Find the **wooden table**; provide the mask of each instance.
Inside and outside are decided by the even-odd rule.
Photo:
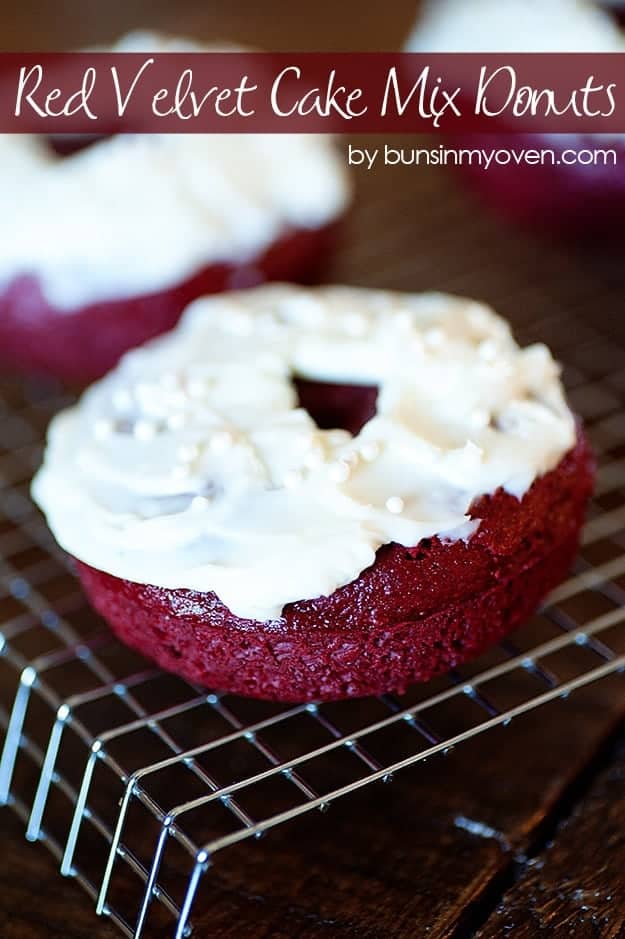
[[[311,815],[273,832],[263,843],[248,843],[227,853],[208,878],[196,934],[207,939],[328,939],[335,936],[366,939],[467,937],[614,937],[625,935],[625,748],[621,723],[625,715],[625,682],[619,675],[588,687],[565,703],[558,701],[506,727],[478,737],[450,754],[406,771],[388,786],[373,785],[336,805],[325,816]],[[625,328],[619,320],[625,293],[622,260],[559,245],[512,229],[486,211],[446,173],[425,168],[384,168],[377,172],[354,171],[358,197],[329,279],[377,286],[410,289],[443,288],[489,300],[520,326],[541,319],[541,337],[576,356],[575,337],[566,336],[566,310],[574,311],[577,330],[587,320],[607,338],[602,347],[585,355],[614,358],[613,372],[625,371]],[[2,13],[5,48],[53,48],[104,40],[128,27],[142,25],[243,40],[272,48],[380,48],[396,46],[411,18],[412,3],[394,3],[392,16],[373,3],[319,1],[305,14],[300,3],[213,2],[129,2],[117,5],[74,0],[59,8],[24,2]],[[62,881],[50,857],[40,847],[24,843],[21,825],[6,811],[2,816],[4,849],[0,855],[0,935],[5,939],[106,939],[118,934],[106,921],[95,920],[92,906],[71,881]]]

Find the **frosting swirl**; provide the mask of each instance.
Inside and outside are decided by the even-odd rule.
[[[440,294],[413,295],[346,287],[308,289],[277,285],[196,300],[173,332],[127,354],[116,369],[84,394],[78,405],[59,414],[51,424],[44,464],[33,482],[33,493],[59,543],[71,554],[94,567],[125,579],[164,587],[214,591],[236,616],[264,620],[277,618],[286,603],[328,594],[357,577],[373,560],[380,545],[393,541],[409,546],[435,534],[448,539],[468,538],[480,523],[467,517],[473,499],[501,487],[521,498],[536,477],[552,469],[575,442],[574,419],[564,400],[558,368],[544,344],[518,348],[505,321],[481,304]],[[376,413],[355,436],[341,429],[322,430],[299,404],[292,378],[379,386]]]
[[[0,162],[4,168],[0,225],[0,290],[19,275],[35,274],[48,301],[64,313],[93,302],[158,291],[178,283],[205,266],[225,262],[246,263],[260,254],[278,237],[291,228],[318,228],[332,222],[347,205],[349,194],[345,165],[332,140],[321,135],[121,135],[101,141],[62,159],[40,137],[29,135],[0,135]],[[194,43],[146,33],[132,33],[113,47],[113,52],[207,50]]]

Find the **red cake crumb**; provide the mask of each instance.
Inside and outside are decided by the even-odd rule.
[[[292,230],[274,242],[264,254],[244,265],[212,264],[176,286],[150,294],[95,303],[70,312],[55,309],[46,299],[37,278],[31,275],[15,278],[0,295],[0,364],[9,369],[53,375],[69,383],[81,384],[101,377],[115,365],[123,353],[174,327],[186,306],[198,297],[275,280],[309,281],[332,246],[336,233],[336,224],[321,228]]]
[[[214,593],[139,585],[77,563],[79,576],[94,606],[123,641],[172,672],[216,690],[281,701],[328,700],[402,691],[412,683],[422,681],[471,659],[521,624],[567,573],[574,558],[593,481],[594,463],[587,441],[580,430],[576,444],[554,470],[537,479],[521,501],[501,490],[474,502],[470,515],[481,520],[480,528],[468,542],[442,543],[438,538],[426,539],[412,549],[389,543],[378,550],[375,562],[352,582],[336,590],[332,595],[288,604],[279,619],[261,622],[236,618]]]

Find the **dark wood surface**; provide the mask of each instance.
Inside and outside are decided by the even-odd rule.
[[[615,676],[458,748],[451,754],[412,768],[388,785],[376,784],[333,806],[326,815],[311,815],[278,829],[261,842],[248,842],[223,853],[206,879],[195,932],[203,939],[331,939],[391,939],[461,937],[614,937],[625,935],[625,750],[620,740],[625,709],[625,679]],[[489,300],[520,326],[545,312],[540,336],[550,342],[549,322],[556,321],[556,346],[576,352],[576,336],[562,337],[562,310],[571,309],[595,324],[599,316],[606,336],[621,337],[620,312],[625,295],[621,259],[557,244],[512,230],[485,211],[447,173],[407,167],[355,172],[357,203],[345,226],[343,242],[328,279],[410,289],[443,288]],[[413,3],[397,3],[382,12],[378,4],[354,2],[303,5],[291,3],[213,2],[104,4],[74,0],[60,4],[21,3],[2,13],[5,48],[55,48],[104,40],[131,26],[149,26],[243,40],[271,48],[381,48],[395,46],[409,24]],[[41,847],[24,843],[22,824],[6,811],[2,816],[3,849],[0,853],[0,936],[4,939],[109,939],[118,933],[105,921],[96,920],[91,903],[72,882],[60,879],[56,863]],[[608,343],[586,356],[614,354],[625,371],[625,358]],[[154,927],[148,935],[171,935]]]
[[[606,766],[592,782],[588,790],[554,832],[553,841],[538,855],[519,867],[517,881],[503,894],[494,911],[478,934],[479,939],[495,939],[503,935],[512,935],[521,939],[541,939],[553,936],[573,936],[579,939],[622,936],[625,922],[625,896],[623,870],[625,843],[625,751],[622,744],[610,757]]]

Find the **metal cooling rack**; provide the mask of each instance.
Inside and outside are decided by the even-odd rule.
[[[0,764],[0,799],[23,819],[28,839],[44,843],[59,861],[62,873],[75,878],[95,901],[98,912],[111,918],[126,936],[147,936],[155,923],[179,939],[190,934],[193,901],[220,851],[314,810],[322,810],[342,796],[376,781],[390,781],[394,773],[591,683],[625,667],[625,351],[570,317],[567,330],[552,320],[527,325],[523,339],[546,335],[557,325],[559,355],[571,364],[566,374],[573,405],[585,418],[599,458],[598,484],[577,566],[571,578],[554,592],[549,606],[526,627],[478,662],[404,695],[325,705],[280,706],[209,693],[153,668],[114,641],[100,620],[85,604],[77,584],[28,497],[28,482],[39,461],[42,435],[51,414],[67,402],[62,389],[0,385],[0,718],[4,741]]]

